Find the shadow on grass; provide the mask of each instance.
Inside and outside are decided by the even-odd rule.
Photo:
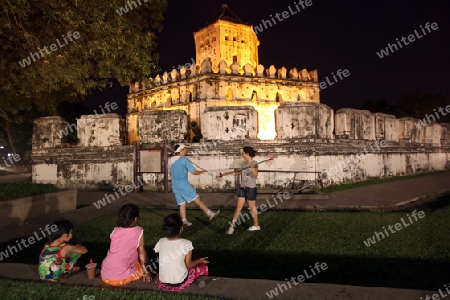
[[[210,263],[210,276],[219,277],[258,279],[266,279],[283,281],[304,274],[305,269],[309,276],[313,275],[310,266],[314,267],[315,263],[327,263],[327,268],[304,282],[311,283],[322,283],[360,286],[383,287],[430,290],[437,290],[447,284],[450,277],[450,263],[411,260],[405,259],[372,258],[339,256],[318,256],[307,254],[297,254],[293,255],[273,253],[263,253],[254,251],[242,252],[234,252],[227,250],[218,251],[196,248],[194,256],[199,257],[208,256]],[[37,264],[39,255],[42,245],[33,245],[7,258],[4,262],[12,263]],[[109,244],[83,243],[88,248],[89,253],[81,257],[78,264],[82,267],[88,263],[90,258],[100,264],[105,256],[109,246]],[[156,255],[150,246],[146,246],[149,259],[155,261]],[[8,244],[1,244],[0,249],[5,249]]]
[[[448,190],[438,195],[431,196],[428,198],[422,199],[416,202],[411,204],[410,207],[405,208],[405,210],[411,210],[415,209],[422,210],[426,210],[432,212],[445,207],[450,204],[450,190]]]
[[[209,257],[211,276],[233,277],[255,279],[289,280],[293,277],[303,274],[305,270],[311,276],[310,266],[314,267],[315,262],[326,263],[329,268],[304,281],[310,283],[322,283],[364,286],[401,288],[412,289],[437,290],[447,283],[450,276],[450,263],[434,262],[425,262],[402,259],[371,258],[338,256],[328,256],[298,255],[260,254],[251,252],[247,253],[237,253],[225,251],[202,251],[198,250],[196,254]],[[221,262],[215,265],[214,261]]]

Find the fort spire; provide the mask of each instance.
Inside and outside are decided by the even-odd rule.
[[[223,5],[222,3],[221,9],[208,23],[207,21],[207,25],[214,23],[219,20],[222,20],[231,22],[239,24],[250,25],[249,23],[244,22],[229,8],[228,4],[224,3]]]
[[[207,58],[211,58],[212,68],[214,72],[219,72],[219,63],[224,60],[229,68],[234,62],[242,66],[249,64],[254,68],[259,64],[258,57],[258,47],[260,43],[251,25],[243,21],[231,10],[227,4],[222,4],[221,10],[208,22],[206,26],[194,33],[194,37],[196,50],[196,64],[199,65]]]

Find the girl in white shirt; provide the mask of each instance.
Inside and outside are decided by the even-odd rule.
[[[173,213],[164,218],[162,229],[163,233],[166,237],[159,240],[154,248],[155,252],[159,254],[159,279],[155,281],[155,285],[166,291],[178,291],[187,287],[195,281],[200,276],[208,276],[207,257],[200,258],[192,261],[192,250],[194,249],[192,243],[188,240],[181,238],[181,234],[184,228],[181,217],[178,213]]]

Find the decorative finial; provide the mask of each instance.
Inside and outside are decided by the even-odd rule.
[[[222,4],[222,8],[225,9],[229,8],[228,7],[228,4]]]

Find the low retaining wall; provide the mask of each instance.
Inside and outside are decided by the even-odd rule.
[[[0,202],[0,222],[0,228],[18,225],[23,225],[26,220],[44,215],[44,214],[55,213],[61,213],[76,209],[77,201],[77,189],[73,189],[64,191],[39,195],[12,200]]]
[[[280,171],[296,171],[321,172],[324,180],[327,184],[343,183],[395,176],[411,175],[441,170],[450,169],[450,146],[439,147],[388,142],[384,140],[376,141],[360,141],[341,139],[343,140],[299,140],[287,142],[273,141],[228,141],[188,144],[188,157],[194,163],[212,173],[197,176],[189,175],[189,180],[195,189],[214,191],[235,189],[235,180],[233,176],[227,176],[218,181],[214,174],[230,171],[241,164],[243,160],[240,154],[242,147],[248,145],[254,146],[258,153],[255,159],[259,161],[275,156],[275,160],[260,165],[260,170],[276,172],[260,172],[257,182],[259,189],[274,189],[292,180],[310,181],[315,179],[314,173],[302,174],[284,173]],[[116,188],[133,185],[133,149],[129,146],[117,146],[113,147],[61,148],[33,150],[33,183],[50,183],[62,188],[98,189],[105,185]],[[147,191],[163,191],[164,183],[163,174],[148,174],[143,174],[143,188]],[[157,148],[158,144],[148,148]]]

